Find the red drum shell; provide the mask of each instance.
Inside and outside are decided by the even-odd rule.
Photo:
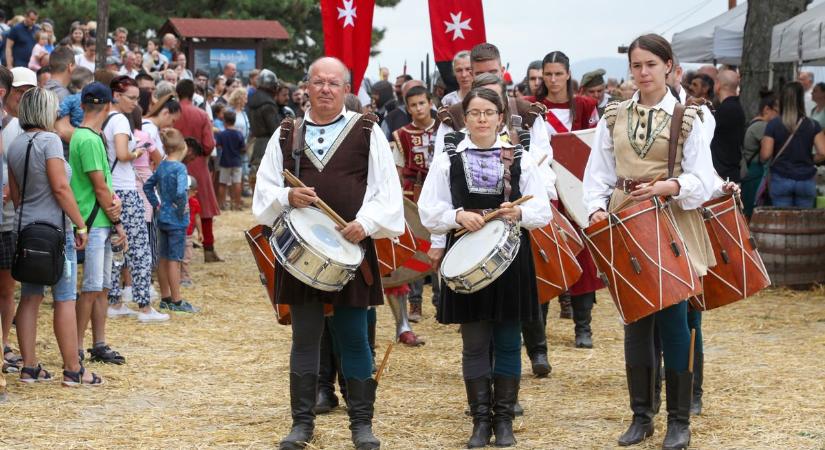
[[[541,228],[530,230],[531,245],[536,275],[539,300],[543,305],[567,290],[578,281],[582,274],[582,269],[576,259],[576,255],[582,248],[582,242],[566,218],[551,205],[553,212],[553,219],[549,224]],[[571,246],[572,244],[579,251],[574,250]]]
[[[705,294],[698,298],[691,298],[691,303],[694,308],[704,311],[714,309],[741,300],[758,292],[770,285],[769,276],[753,240],[746,220],[734,195],[729,195],[706,202],[703,206],[704,221],[713,249],[717,265],[709,269],[707,274],[702,280]]]
[[[596,265],[605,278],[611,295],[625,324],[629,324],[682,301],[701,292],[701,283],[689,260],[684,242],[666,205],[656,199],[643,201],[613,214],[618,220],[604,220],[591,225],[583,230],[584,239],[593,256]],[[672,247],[678,251],[678,256]]]

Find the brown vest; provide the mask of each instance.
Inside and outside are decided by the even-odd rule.
[[[363,203],[367,185],[371,132],[378,118],[372,114],[353,116],[329,151],[331,153],[322,169],[318,169],[312,160],[314,156],[306,146],[300,157],[299,177],[307,186],[315,188],[315,193],[347,222],[354,220]],[[361,244],[365,251],[365,257],[375,280],[372,286],[367,285],[360,271],[356,269],[356,276],[339,292],[325,292],[312,288],[293,277],[280,267],[277,275],[276,302],[284,304],[296,304],[316,300],[341,306],[362,307],[382,304],[383,300],[377,258],[373,241],[368,237]],[[292,153],[294,121],[286,118],[281,124],[280,141],[284,167],[292,172],[295,166]]]

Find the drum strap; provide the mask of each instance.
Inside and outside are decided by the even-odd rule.
[[[512,189],[511,182],[511,167],[514,161],[514,148],[502,148],[500,158],[504,167],[503,182],[504,188],[503,186],[504,201],[509,203]]]
[[[680,137],[683,118],[686,108],[683,104],[677,103],[674,107],[673,115],[671,119],[670,130],[669,152],[668,155],[668,179],[672,178],[674,173],[679,137]]]
[[[294,170],[294,174],[296,177],[300,177],[300,164],[305,145],[305,128],[303,119],[297,118],[293,126],[292,135],[292,156],[295,162]]]

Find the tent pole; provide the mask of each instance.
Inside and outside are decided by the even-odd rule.
[[[768,89],[771,90],[773,89],[774,68],[774,64],[770,64],[768,82]]]

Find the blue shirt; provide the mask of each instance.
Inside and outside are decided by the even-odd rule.
[[[219,164],[221,167],[232,168],[241,166],[241,156],[244,150],[245,144],[242,134],[237,129],[227,129],[216,134],[216,144],[221,150],[221,154]]]
[[[71,125],[76,128],[79,127],[83,119],[84,115],[81,105],[81,100],[80,93],[76,93],[68,96],[60,103],[58,118],[66,117],[68,114]]]
[[[163,229],[187,229],[189,222],[188,199],[188,176],[186,167],[182,162],[176,161],[164,160],[160,164],[154,174],[144,183],[143,190],[148,200],[156,210],[160,204],[158,220]],[[155,189],[156,185],[160,200],[156,194]]]
[[[774,138],[774,147],[773,160],[771,164],[771,170],[783,177],[799,181],[811,179],[816,173],[812,151],[814,139],[822,130],[818,122],[808,118],[804,118],[793,138],[780,156],[776,157],[788,138],[790,133],[783,123],[780,117],[776,117],[767,123],[764,136]]]
[[[7,37],[15,42],[12,47],[13,63],[13,67],[19,67],[17,66],[28,67],[29,62],[34,45],[36,44],[34,35],[39,28],[35,25],[30,28],[26,27],[24,23],[20,22],[11,28]]]

